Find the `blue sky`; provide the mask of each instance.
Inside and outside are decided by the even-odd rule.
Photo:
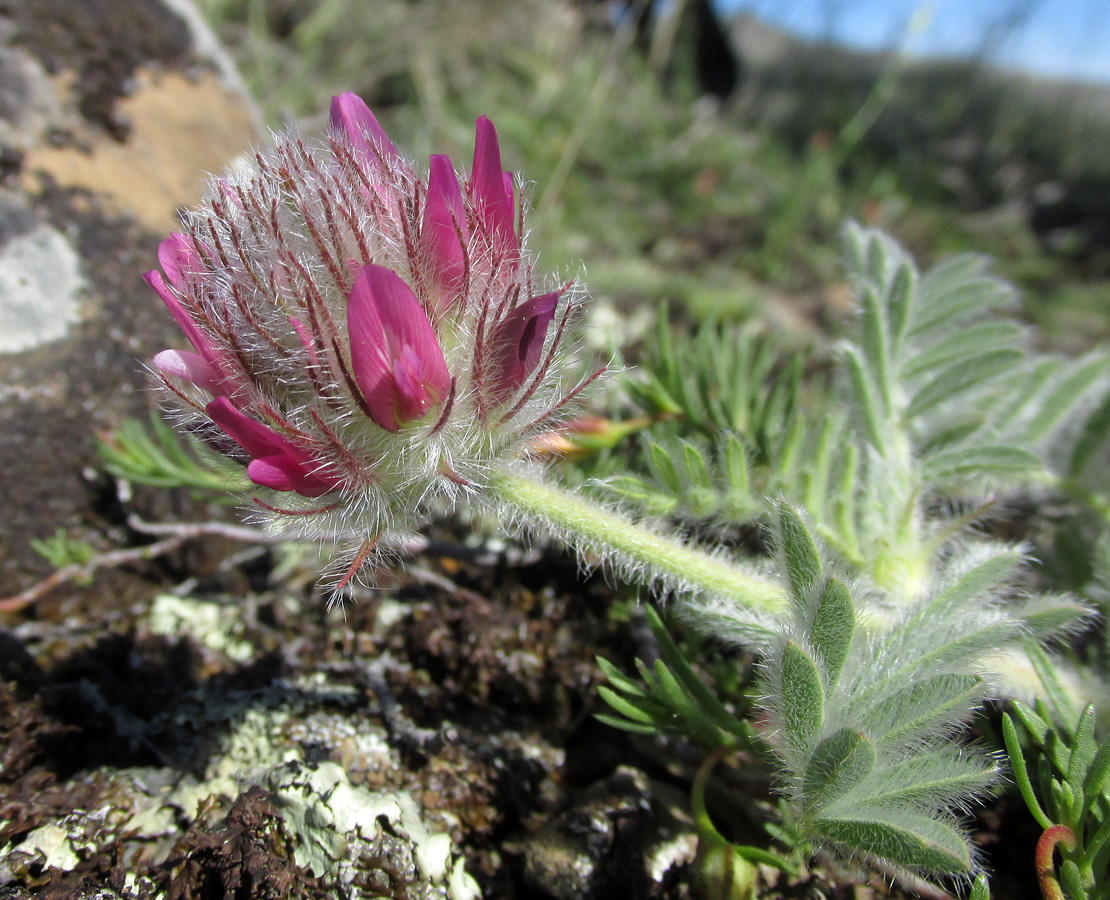
[[[910,53],[918,55],[979,53],[992,24],[1004,35],[991,47],[991,59],[1003,66],[1026,69],[1054,76],[1065,76],[1110,83],[1110,4],[1105,0],[713,0],[721,10],[748,10],[787,29],[809,37],[830,37],[840,42],[865,48],[901,46]],[[1015,29],[997,28],[1010,14],[1020,22]]]

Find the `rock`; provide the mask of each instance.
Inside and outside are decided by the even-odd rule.
[[[522,842],[525,882],[541,896],[564,900],[590,900],[597,897],[607,900],[644,900],[662,896],[666,882],[674,879],[674,870],[693,860],[697,842],[690,828],[681,823],[654,792],[647,776],[635,769],[621,766],[608,778],[592,786],[572,807],[550,819],[536,832]]]
[[[174,339],[175,328],[140,276],[155,265],[156,243],[174,227],[177,208],[197,201],[207,172],[219,171],[250,147],[258,130],[258,114],[227,58],[188,0],[0,0],[0,505],[0,598],[19,591],[49,572],[48,564],[31,549],[28,541],[91,523],[95,512],[82,470],[95,463],[94,436],[148,407],[144,362]]]

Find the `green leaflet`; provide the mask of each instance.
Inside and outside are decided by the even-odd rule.
[[[830,686],[835,685],[850,650],[855,624],[855,611],[853,601],[846,587],[835,579],[829,579],[815,611],[811,627],[810,640],[825,666],[827,679]]]
[[[779,508],[779,525],[781,548],[786,571],[794,597],[804,603],[810,591],[821,577],[822,569],[820,554],[811,534],[796,510],[786,504],[781,504]]]
[[[867,367],[877,391],[881,414],[884,419],[890,416],[892,403],[890,377],[890,357],[888,344],[887,327],[884,311],[878,296],[871,287],[863,289],[860,300],[862,317],[862,348]]]
[[[953,277],[946,285],[942,279],[932,279],[929,273],[923,278],[918,300],[910,324],[909,337],[920,338],[933,329],[953,327],[959,320],[975,315],[980,315],[1000,306],[1011,304],[1014,299],[1014,289],[1006,283],[991,277],[969,277],[962,280]]]
[[[1071,750],[1066,773],[1067,781],[1073,784],[1079,783],[1095,758],[1096,748],[1094,733],[1096,718],[1095,710],[1093,705],[1088,705],[1083,711],[1080,716],[1079,722],[1072,737]]]
[[[888,326],[891,357],[896,358],[901,350],[908,326],[917,290],[917,272],[911,261],[907,260],[899,265],[890,289],[888,299]]]
[[[1013,604],[1013,613],[1028,629],[1031,636],[1046,640],[1075,628],[1093,617],[1092,610],[1070,595],[1041,595]]]
[[[646,611],[649,625],[657,641],[661,657],[650,667],[637,658],[636,664],[640,677],[639,682],[624,675],[611,662],[599,657],[596,661],[610,684],[598,687],[600,695],[618,715],[601,714],[596,717],[607,724],[633,732],[651,734],[670,733],[685,734],[712,748],[740,740],[751,748],[753,741],[751,725],[737,719],[693,671],[679,647],[671,638],[657,612],[649,606]]]
[[[1105,448],[1110,438],[1110,393],[1107,393],[1103,400],[1086,420],[1076,441],[1066,471],[1069,476],[1075,478],[1082,476],[1099,450]]]
[[[668,441],[662,444],[647,438],[643,443],[650,478],[626,474],[614,475],[597,482],[600,489],[633,501],[651,516],[673,515],[687,518],[741,524],[752,520],[764,512],[765,498],[751,491],[746,452],[740,439],[731,434],[723,437],[716,447],[704,447],[701,441]]]
[[[849,817],[856,805],[864,805],[870,808],[906,807],[912,804],[937,806],[958,803],[964,798],[983,793],[999,780],[999,768],[991,758],[971,757],[953,748],[945,747],[917,755],[877,770],[850,794],[839,799],[833,811]]]
[[[843,818],[821,817],[816,820],[817,830],[829,840],[917,873],[936,876],[971,873],[973,865],[968,841],[957,829],[941,821],[905,811],[896,817],[886,817],[878,813],[870,818]]]
[[[922,276],[919,288],[919,302],[927,304],[965,284],[982,278],[988,267],[988,262],[985,257],[971,252],[951,257],[940,262]]]
[[[99,441],[97,449],[108,471],[117,477],[137,483],[166,488],[184,487],[216,497],[218,502],[236,502],[233,493],[247,491],[250,486],[244,468],[211,449],[196,437],[181,435],[156,414],[151,414],[149,427],[136,419],[127,419],[110,436]]]
[[[936,729],[964,719],[984,694],[983,680],[976,675],[951,673],[933,676],[916,681],[873,703],[853,717],[866,732],[882,747],[915,741]]]
[[[849,791],[870,774],[876,764],[876,747],[862,732],[849,728],[844,728],[824,739],[818,744],[808,761],[802,786],[805,803],[811,808],[819,808],[834,798]]]
[[[1110,775],[1110,734],[1099,745],[1095,754],[1087,765],[1087,770],[1083,780],[1083,814],[1087,815],[1099,797],[1106,790],[1110,789],[1107,780]]]
[[[671,457],[661,445],[651,443],[650,448],[651,463],[653,470],[666,487],[674,494],[678,495],[682,492],[683,486],[675,464]]]
[[[1023,557],[1021,553],[1011,547],[999,547],[983,560],[965,571],[935,599],[929,603],[932,609],[966,606],[974,602],[976,598],[991,594],[1008,580],[1022,563]]]
[[[969,357],[965,357],[950,365],[913,396],[905,411],[906,418],[911,419],[956,396],[989,381],[996,376],[1012,368],[1022,357],[1021,351],[1013,348],[1000,348]]]
[[[922,477],[928,482],[939,482],[947,479],[965,476],[980,476],[990,474],[1007,474],[1040,471],[1044,467],[1039,457],[1031,451],[1022,448],[1003,445],[994,445],[947,449],[928,454],[922,462]]]
[[[1024,332],[1021,326],[1011,322],[988,322],[975,325],[943,338],[910,356],[903,366],[900,373],[903,378],[912,378],[975,352],[1011,346],[1021,338]]]
[[[849,345],[844,348],[843,355],[857,409],[860,415],[865,438],[881,453],[885,452],[886,436],[882,417],[879,410],[863,359],[856,348]]]
[[[1039,408],[1029,421],[1023,435],[1023,440],[1032,444],[1044,438],[1074,407],[1098,380],[1107,374],[1107,362],[1104,358],[1096,357],[1080,364],[1063,378],[1042,398],[1038,398]]]
[[[781,705],[783,721],[782,725],[787,741],[796,752],[806,753],[820,729],[824,718],[824,694],[818,669],[815,661],[795,643],[789,641],[784,648],[781,667],[782,689]]]

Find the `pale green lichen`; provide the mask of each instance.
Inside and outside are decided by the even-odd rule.
[[[71,871],[81,862],[66,830],[55,824],[46,824],[35,829],[28,833],[20,844],[0,855],[0,877],[6,873],[16,873],[33,868]]]
[[[365,775],[373,785],[383,782],[380,773],[398,772],[402,764],[384,729],[361,714],[362,694],[356,687],[330,682],[323,672],[289,683],[280,681],[262,692],[232,693],[215,701],[202,689],[172,719],[207,737],[224,732],[214,748],[200,742],[191,750],[208,758],[201,776],[160,767],[90,772],[111,799],[104,809],[73,811],[28,833],[17,847],[0,847],[0,885],[33,870],[72,870],[83,856],[99,851],[108,840],[117,840],[125,861],[141,856],[147,865],[165,862],[187,826],[213,822],[255,785],[265,789],[295,847],[295,860],[348,900],[369,900],[400,887],[411,900],[475,900],[480,894],[448,834],[429,831],[418,803],[405,791],[372,788],[356,783]],[[145,891],[157,900],[162,897],[147,880],[130,879],[126,896]],[[326,748],[333,761],[309,762],[310,749]]]
[[[188,597],[178,597],[171,594],[162,594],[155,597],[147,618],[147,625],[152,634],[172,638],[188,636],[200,644],[218,652],[237,662],[244,662],[251,658],[255,651],[251,644],[240,638],[243,628],[241,610],[235,605]]]
[[[246,710],[213,755],[203,779],[183,778],[165,800],[192,819],[203,801],[214,795],[230,801],[256,784],[267,789],[295,843],[295,863],[344,886],[352,900],[365,896],[357,885],[376,872],[403,879],[407,895],[417,900],[473,900],[479,896],[477,885],[465,872],[461,859],[454,855],[449,835],[429,833],[416,802],[406,792],[374,791],[351,782],[347,768],[364,771],[398,767],[400,762],[381,729],[364,720],[317,710],[305,715],[287,705],[274,706],[256,705]],[[302,748],[310,743],[343,748],[349,767],[328,761],[309,765]],[[320,676],[298,686],[303,690],[318,689],[349,691],[354,700],[354,689],[328,684]]]

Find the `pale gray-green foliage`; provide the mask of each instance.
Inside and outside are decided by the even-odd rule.
[[[1107,426],[1098,413],[1110,382],[1110,363],[1102,353],[1072,361],[1033,352],[1027,330],[1009,316],[1017,304],[1013,287],[990,275],[986,259],[973,255],[957,256],[919,276],[912,259],[888,236],[852,224],[845,229],[845,258],[859,302],[860,324],[857,337],[844,343],[843,350],[860,431],[880,454],[889,458],[900,450],[897,439],[904,433],[925,485],[934,490],[951,483],[993,476],[997,484],[1047,467],[1063,475],[1079,467],[1106,442]]]
[[[196,435],[178,432],[158,415],[152,414],[147,425],[137,419],[127,419],[110,435],[99,440],[97,450],[108,472],[117,477],[134,483],[167,488],[186,488],[195,492],[203,492],[206,499],[214,499],[220,502],[234,502],[234,492],[245,492],[249,484],[242,467],[208,446]]]
[[[981,664],[983,654],[1022,635],[1021,623],[989,598],[999,595],[1018,559],[1013,553],[981,554],[972,565],[945,574],[934,593],[903,609],[886,627],[866,629],[857,624],[857,603],[847,583],[828,574],[814,538],[797,511],[784,504],[779,513],[777,532],[778,555],[794,613],[767,659],[763,684],[772,731],[769,739],[780,764],[778,776],[794,826],[813,842],[877,861],[889,869],[928,878],[973,875],[977,866],[973,844],[952,810],[965,809],[999,780],[998,761],[978,748],[957,743],[953,737],[989,690]]]
[[[982,700],[1011,689],[993,678],[999,652],[1074,629],[1089,611],[1072,597],[1023,595],[1024,550],[966,532],[981,510],[974,501],[1080,477],[1106,449],[1108,364],[1100,354],[1070,361],[1033,352],[1026,329],[1009,317],[1015,303],[1014,289],[990,275],[980,257],[957,257],[921,275],[908,255],[886,235],[852,225],[845,231],[846,266],[859,305],[856,329],[839,344],[835,402],[813,405],[797,363],[777,366],[748,351],[732,351],[752,383],[713,382],[709,350],[728,345],[724,330],[669,346],[638,398],[645,409],[683,416],[693,430],[645,442],[641,474],[609,484],[626,497],[648,500],[657,513],[727,520],[733,508],[745,522],[762,514],[776,523],[774,568],[794,604],[777,640],[759,647],[766,662],[763,690],[774,731],[768,734],[793,831],[814,842],[877,861],[888,869],[930,878],[975,875],[977,856],[957,816],[998,781],[997,760],[958,738]],[[704,597],[676,601],[679,612],[698,632],[746,643],[738,602]],[[639,731],[663,724],[640,706]],[[669,722],[683,720],[672,706]]]
[[[599,714],[600,720],[615,727],[636,733],[653,734],[661,732],[695,737],[704,746],[715,747],[740,741],[764,753],[766,748],[758,742],[751,724],[728,709],[714,693],[697,676],[682,651],[670,636],[657,612],[648,606],[645,613],[661,654],[651,668],[637,659],[640,681],[625,676],[609,661],[599,658],[598,662],[609,683],[599,688],[599,693],[614,711],[615,715]]]
[[[1075,361],[1033,352],[1027,329],[1013,318],[1017,299],[1012,287],[991,275],[982,256],[959,255],[922,274],[905,251],[883,233],[849,224],[845,231],[845,264],[859,307],[855,332],[838,344],[839,403],[831,402],[826,384],[804,379],[802,354],[778,352],[773,341],[740,329],[706,324],[692,337],[674,336],[661,315],[658,339],[627,384],[639,407],[665,421],[650,430],[632,459],[633,470],[604,480],[603,487],[654,514],[742,525],[766,514],[770,498],[783,497],[804,508],[823,539],[857,570],[881,582],[928,578],[920,569],[952,522],[925,520],[923,509],[936,498],[1000,499],[1034,485],[1063,486],[1080,479],[1086,486],[1102,472],[1110,430],[1110,360],[1095,352]]]
[[[851,460],[834,451],[840,429],[837,418],[823,408],[824,386],[802,386],[804,359],[800,353],[782,353],[770,337],[709,322],[691,336],[676,335],[671,329],[665,307],[660,313],[655,340],[641,364],[625,381],[630,396],[645,412],[662,420],[643,439],[630,469],[606,478],[599,484],[604,491],[632,502],[650,514],[725,524],[744,524],[766,513],[766,497],[782,494],[804,500],[815,508],[824,509],[830,483]]]

